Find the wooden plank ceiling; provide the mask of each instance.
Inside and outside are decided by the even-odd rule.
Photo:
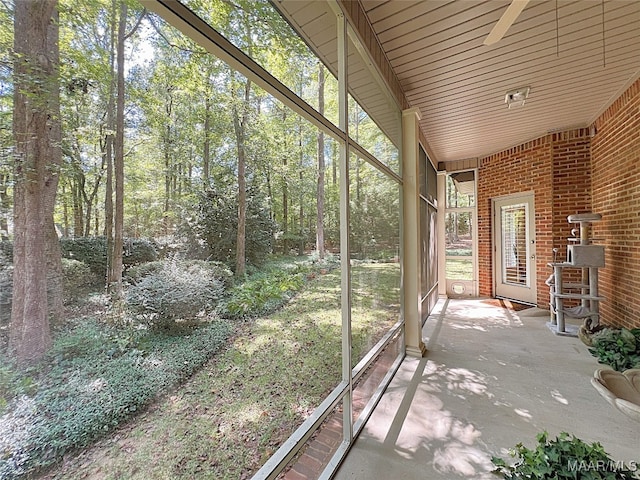
[[[440,162],[482,157],[557,130],[587,126],[640,75],[640,0],[532,0],[509,29],[503,39],[488,47],[482,43],[509,4],[511,0],[359,0],[411,106],[419,108],[422,114],[421,126],[435,160]],[[302,32],[311,46],[331,65],[335,60],[331,38],[335,38],[335,30],[329,27],[320,28],[322,16],[330,20],[325,2],[284,0],[276,3],[296,29]],[[524,106],[508,109],[505,103],[506,92],[521,87],[530,87],[530,95]],[[366,106],[369,99],[364,91],[357,98]]]

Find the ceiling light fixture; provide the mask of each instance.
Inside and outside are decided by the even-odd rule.
[[[530,87],[522,87],[517,89],[507,92],[505,96],[505,102],[509,108],[523,106],[525,102],[529,95]]]

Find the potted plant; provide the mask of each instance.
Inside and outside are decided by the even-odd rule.
[[[520,443],[509,453],[517,460],[513,465],[509,465],[501,458],[493,456],[492,461],[496,468],[493,472],[505,479],[518,479],[561,480],[565,479],[592,480],[600,479],[613,480],[631,480],[640,478],[640,462],[631,462],[627,464],[615,461],[607,454],[601,444],[597,443],[589,444],[565,432],[560,433],[554,440],[550,440],[546,431],[537,435],[538,444],[534,449],[530,449]]]
[[[640,366],[640,328],[637,328],[629,330],[624,328],[619,329],[611,328],[606,328],[592,336],[592,346],[588,351],[597,358],[599,363],[611,366],[614,370],[622,372],[628,369]]]

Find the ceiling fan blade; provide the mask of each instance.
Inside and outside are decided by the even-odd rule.
[[[492,30],[483,42],[486,45],[491,45],[503,38],[507,31],[527,5],[530,0],[512,0],[511,4],[507,8]]]

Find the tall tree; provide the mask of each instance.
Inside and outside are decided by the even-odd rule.
[[[210,156],[211,142],[211,97],[206,94],[205,99],[204,139],[203,150],[202,177],[202,184],[205,189],[209,187],[210,183],[210,162],[211,154]]]
[[[127,22],[128,10],[127,5],[123,0],[120,5],[117,30],[116,53],[116,104],[114,150],[114,159],[113,163],[115,183],[115,206],[113,220],[113,236],[112,249],[109,253],[111,258],[109,277],[110,290],[116,297],[120,297],[122,292],[123,254],[124,228],[124,134],[125,124],[124,120],[125,98],[125,42],[137,29],[145,14],[143,10],[131,31],[127,33]]]
[[[111,269],[110,277],[112,288],[112,293],[118,297],[122,295],[123,244],[124,200],[124,108],[125,104],[124,57],[125,41],[127,37],[126,31],[128,10],[125,2],[121,2],[117,38],[116,61],[117,66],[116,83],[116,126],[114,160],[115,188],[114,235]]]
[[[14,97],[13,128],[15,143],[14,174],[14,268],[12,313],[10,331],[10,349],[21,364],[29,364],[42,357],[51,344],[50,326],[48,314],[62,299],[55,299],[60,290],[47,289],[48,271],[61,271],[60,250],[53,220],[53,215],[61,157],[61,131],[60,122],[58,22],[57,0],[35,0],[27,2],[16,2],[14,16]]]
[[[246,169],[247,152],[246,147],[247,128],[249,117],[249,113],[251,89],[252,83],[249,79],[245,79],[241,84],[243,86],[242,97],[233,102],[233,118],[234,130],[236,138],[237,160],[238,204],[238,222],[236,246],[236,267],[235,274],[238,276],[244,275],[246,268],[246,224],[247,202]],[[237,82],[232,81],[232,85]]]
[[[105,222],[104,231],[107,241],[107,264],[106,279],[107,287],[115,281],[113,277],[113,254],[114,232],[113,228],[114,222],[113,193],[114,188],[113,171],[115,134],[115,110],[116,76],[114,72],[116,61],[115,44],[116,46],[116,32],[117,0],[112,0],[111,5],[111,19],[109,27],[110,34],[109,47],[109,68],[106,119],[103,154],[106,168],[105,191]]]
[[[12,186],[13,182],[12,165],[12,157],[13,135],[11,123],[13,97],[11,81],[11,54],[13,42],[13,6],[5,2],[0,2],[0,242],[9,240],[9,217],[12,213]]]
[[[325,197],[324,193],[325,171],[324,133],[321,129],[318,133],[318,168],[317,191],[317,210],[316,233],[316,249],[320,259],[324,259],[325,254],[324,239],[324,209]],[[324,116],[324,66],[319,61],[318,80],[318,112]]]

